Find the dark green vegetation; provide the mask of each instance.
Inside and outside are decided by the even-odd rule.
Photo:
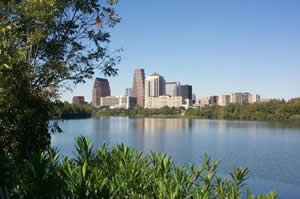
[[[238,120],[271,120],[275,121],[286,120],[300,120],[300,99],[298,98],[296,99],[292,99],[287,102],[283,101],[275,100],[268,102],[264,102],[252,104],[231,104],[224,107],[222,106],[212,106],[201,108],[197,108],[185,110],[184,108],[172,108],[166,107],[159,109],[145,109],[138,107],[132,108],[127,110],[125,109],[116,109],[102,108],[94,111],[93,115],[96,117],[109,116],[116,116],[139,117],[162,117],[171,118],[176,117],[208,119],[215,119]]]
[[[180,117],[181,113],[184,112],[184,108],[177,109],[173,108],[165,107],[161,109],[146,109],[139,107],[137,107],[129,109],[109,109],[109,107],[106,107],[96,108],[91,105],[85,104],[70,104],[67,102],[63,102],[65,103],[61,103],[58,109],[58,114],[62,116],[60,117],[63,119],[81,119],[94,117],[95,118],[114,116],[129,117],[166,117],[164,118]]]
[[[287,102],[283,101],[275,100],[268,102],[264,102],[252,104],[245,104],[241,105],[237,104],[231,104],[227,106],[223,107],[219,106],[214,106],[208,107],[201,109],[191,109],[186,112],[185,117],[194,117],[206,119],[216,119],[239,120],[271,120],[275,121],[294,120],[300,120],[300,98],[297,99],[293,99]]]
[[[110,30],[121,20],[113,8],[118,0],[5,0],[0,2],[0,153],[4,153],[14,160],[22,161],[29,157],[30,153],[43,151],[50,147],[51,133],[62,132],[56,122],[49,122],[52,118],[59,119],[61,115],[56,112],[56,106],[60,104],[59,99],[60,92],[69,87],[67,85],[82,83],[87,79],[93,77],[95,71],[99,71],[105,75],[117,75],[116,65],[120,61],[119,50],[112,51],[107,47],[110,40]]]
[[[95,111],[95,109],[92,105],[86,104],[69,104],[68,102],[64,102],[61,106],[62,107],[58,109],[62,119],[78,119],[91,118],[92,116],[93,111]]]
[[[8,188],[11,199],[37,199],[41,198],[46,199],[62,198],[77,199],[92,199],[109,198],[114,199],[121,198],[142,199],[140,198],[169,199],[182,199],[186,198],[201,199],[234,199],[245,198],[252,199],[256,198],[261,199],[273,199],[277,198],[275,193],[260,195],[256,197],[245,191],[245,181],[247,178],[249,170],[246,168],[235,168],[228,178],[220,178],[215,174],[220,163],[219,161],[212,161],[210,157],[204,156],[203,162],[198,166],[190,165],[183,167],[176,165],[171,158],[164,154],[159,154],[153,153],[145,155],[134,150],[126,146],[122,145],[108,149],[105,145],[95,150],[87,138],[81,137],[76,140],[76,151],[75,158],[62,157],[58,155],[57,150],[51,148],[45,152],[32,154],[34,155],[26,161],[22,167],[16,167],[15,172],[16,175],[15,180]],[[0,193],[4,193],[4,185]]]
[[[116,116],[135,117],[151,117],[174,118],[180,117],[182,112],[184,112],[184,108],[174,108],[164,107],[160,109],[145,109],[140,107],[136,107],[128,109],[109,109],[109,107],[102,107],[94,112],[94,117]]]

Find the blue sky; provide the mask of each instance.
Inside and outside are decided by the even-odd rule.
[[[122,55],[123,59],[119,66],[119,76],[109,78],[112,95],[124,95],[126,87],[131,87],[135,68],[144,68],[147,76],[157,71],[168,81],[179,81],[183,84],[192,84],[194,93],[199,97],[241,91],[259,93],[263,98],[276,97],[287,99],[300,96],[300,0],[288,0],[284,1],[274,0],[198,0],[120,0],[117,9],[123,21],[110,32],[112,37],[111,48],[124,48]],[[64,92],[61,99],[71,101],[73,95],[84,95],[87,101],[91,101],[93,79],[84,84],[78,85],[70,92]],[[104,77],[100,72],[96,72],[96,77]]]

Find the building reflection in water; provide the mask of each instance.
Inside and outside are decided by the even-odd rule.
[[[192,128],[192,120],[186,119],[171,119],[151,118],[142,118],[144,119],[139,119],[135,120],[135,129],[139,132],[150,133],[154,133],[158,131],[158,129],[161,131],[168,132],[172,133],[172,130],[176,131],[180,129],[181,131],[185,129],[189,129]],[[163,131],[166,130],[168,131]]]
[[[135,131],[135,145],[137,149],[143,151],[147,153],[151,151],[160,152],[164,152],[174,156],[181,157],[183,150],[181,146],[182,136],[187,132],[191,132],[192,124],[192,120],[186,119],[177,119],[147,118],[138,119],[132,120],[134,124]],[[168,149],[172,148],[172,150]]]

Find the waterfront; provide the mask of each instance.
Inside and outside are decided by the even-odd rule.
[[[128,144],[140,151],[148,152],[152,150],[156,152],[164,152],[170,155],[180,164],[192,163],[198,163],[205,153],[211,155],[213,159],[222,160],[219,170],[219,175],[224,175],[229,173],[233,167],[246,166],[251,169],[250,178],[247,182],[250,189],[255,193],[275,191],[279,194],[280,198],[297,198],[300,194],[300,174],[298,171],[300,164],[299,156],[300,152],[300,125],[280,122],[265,122],[209,120],[169,119],[150,118],[140,119],[112,118],[97,120],[90,119],[84,120],[67,120],[60,124],[65,133],[53,136],[52,145],[60,148],[62,154],[67,155],[72,155],[74,138],[81,135],[89,136],[95,146],[99,146],[105,143],[109,145],[114,145],[122,143]]]

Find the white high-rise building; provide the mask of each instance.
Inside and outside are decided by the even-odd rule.
[[[166,85],[166,95],[173,96],[180,96],[180,90],[181,86],[179,82],[167,82]]]
[[[248,103],[254,103],[261,102],[261,100],[260,95],[256,94],[250,94],[249,97],[248,101],[250,102]]]
[[[152,97],[147,97],[146,99],[145,108],[156,109],[162,108],[166,106],[171,107],[179,108],[180,107],[184,107],[183,103],[182,102],[182,96],[171,96],[166,95],[162,96]]]
[[[230,104],[230,95],[220,95],[218,96],[218,100],[217,104],[220,106],[225,106],[229,104]]]
[[[234,93],[231,93],[230,98],[230,103],[244,104],[249,103],[249,96],[252,94],[248,93],[245,93],[238,92]]]
[[[157,73],[155,73],[149,76],[145,79],[145,97],[155,97],[160,96],[165,94],[165,83],[166,85],[165,81],[164,77],[163,77]]]
[[[238,92],[239,93],[231,93],[230,98],[230,103],[237,103],[239,104],[254,103],[262,101],[260,99],[260,95],[256,94],[247,93],[246,91],[246,93],[242,93]]]
[[[155,73],[149,76],[145,79],[145,107],[147,107],[146,104],[149,104],[149,97],[156,97],[160,96],[165,95],[166,89],[166,83],[164,77],[163,77],[157,73]]]
[[[196,100],[197,101],[197,105],[198,103],[200,107],[204,107],[209,106],[209,97],[203,97],[205,98],[201,98]]]

